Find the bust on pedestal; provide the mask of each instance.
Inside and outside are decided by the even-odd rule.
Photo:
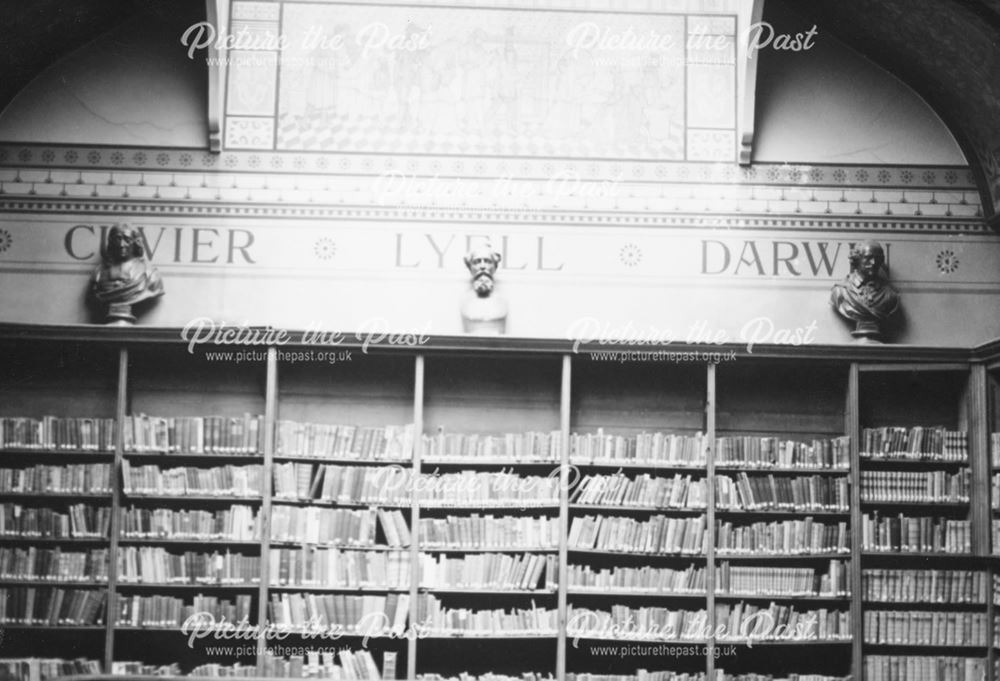
[[[883,324],[900,308],[900,295],[889,283],[884,271],[885,255],[883,247],[876,241],[867,241],[851,251],[850,257],[851,271],[842,283],[835,284],[831,292],[831,305],[843,317],[856,323],[852,335],[861,342],[880,342]]]
[[[132,305],[164,295],[164,289],[157,269],[148,262],[136,231],[127,225],[119,224],[111,227],[108,233],[106,246],[102,249],[102,263],[92,275],[91,292],[95,300],[108,305],[105,323],[115,325],[133,325],[136,320],[132,313]]]
[[[487,243],[472,249],[465,257],[464,261],[472,277],[472,290],[468,292],[461,306],[461,313],[463,321],[463,330],[467,333],[490,335],[501,335],[505,333],[508,308],[506,301],[499,295],[495,293],[495,275],[502,256]]]

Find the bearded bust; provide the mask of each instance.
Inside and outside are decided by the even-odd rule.
[[[108,233],[106,245],[102,249],[102,264],[94,271],[91,281],[91,291],[94,298],[101,303],[108,305],[106,321],[110,324],[132,324],[137,320],[132,314],[132,305],[161,296],[164,292],[162,281],[156,268],[147,261],[138,233],[128,225],[121,224],[112,226]]]
[[[831,305],[843,317],[856,323],[852,335],[862,341],[877,342],[882,333],[882,326],[900,307],[900,295],[889,283],[885,271],[885,251],[879,242],[867,241],[851,251],[850,257],[851,271],[842,283],[835,284],[831,292]]]
[[[471,288],[461,306],[461,313],[463,321],[463,330],[467,333],[498,335],[505,333],[508,308],[506,301],[495,292],[495,276],[502,257],[488,243],[472,249],[464,258],[464,262],[472,276]]]

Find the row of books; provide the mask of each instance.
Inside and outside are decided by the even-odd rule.
[[[198,594],[187,604],[184,599],[162,595],[144,596],[140,595],[126,596],[119,595],[116,601],[118,610],[116,624],[121,627],[179,627],[191,618],[195,622],[211,617],[209,621],[216,622],[224,621],[232,625],[245,621],[250,622],[253,614],[251,595],[237,595],[234,601]]]
[[[986,613],[930,611],[905,611],[865,610],[864,615],[864,642],[874,644],[954,646],[987,646],[988,636],[988,622]]]
[[[912,517],[901,514],[894,516],[882,516],[877,512],[863,514],[861,526],[862,542],[862,551],[894,552],[971,553],[971,523],[967,520],[927,517]]]
[[[1000,473],[995,473],[991,479],[991,506],[994,511],[1000,510]]]
[[[185,676],[195,678],[251,678],[256,676],[256,665],[242,664],[238,662],[230,665],[215,663],[207,663],[196,666],[185,674],[181,672],[180,665],[176,663],[164,664],[150,664],[140,661],[112,661],[112,675],[122,675],[156,677],[181,677]]]
[[[405,518],[399,509],[390,510],[373,508],[357,509],[285,506],[278,503],[272,507],[270,529],[271,541],[282,542],[320,544],[335,546],[375,546],[378,527],[387,545],[395,547],[409,546],[411,537]]]
[[[708,441],[702,433],[683,435],[660,433],[642,433],[630,436],[606,434],[601,428],[595,433],[584,434],[576,433],[570,435],[569,446],[569,461],[577,465],[600,464],[622,464],[652,466],[682,466],[701,467],[707,464],[706,447]]]
[[[917,502],[922,503],[945,502],[968,502],[970,497],[970,470],[966,467],[953,475],[943,471],[928,471],[924,472],[904,471],[861,471],[861,501],[872,502],[884,501],[893,502]]]
[[[432,473],[419,475],[413,482],[417,499],[423,506],[502,506],[525,507],[558,505],[560,479],[556,476],[520,475],[508,471],[486,472],[466,470],[454,473]]]
[[[109,536],[112,513],[109,507],[74,504],[67,507],[67,514],[48,507],[29,507],[11,503],[2,503],[0,507],[0,536],[34,537],[43,538],[105,538]]]
[[[788,440],[772,437],[733,436],[716,438],[715,467],[735,466],[761,468],[846,469],[850,467],[850,436],[843,436],[831,439],[815,439],[808,443]]]
[[[300,593],[271,593],[268,608],[269,625],[277,631],[323,632],[379,636],[393,632],[398,634],[404,632],[409,616],[410,599],[407,593],[390,593],[383,595],[363,595]]]
[[[247,585],[260,583],[260,558],[227,551],[206,554],[189,551],[179,554],[170,553],[161,547],[119,547],[117,566],[118,581],[122,583],[163,584],[222,584]]]
[[[850,552],[850,532],[846,521],[831,523],[816,522],[812,517],[801,519],[754,523],[744,525],[731,522],[716,522],[716,548],[719,555],[733,554],[748,555],[778,555],[801,554],[815,555],[832,554],[846,554]]]
[[[383,665],[381,673],[370,651],[362,649],[353,651],[345,648],[335,651],[321,648],[317,650],[307,650],[304,655],[292,655],[287,658],[267,652],[261,656],[263,678],[279,678],[300,679],[304,678],[327,679],[334,681],[382,681],[396,678],[397,653],[393,651],[383,651]]]
[[[183,454],[240,455],[255,455],[263,452],[263,416],[245,413],[241,416],[156,417],[143,414],[126,416],[123,427],[124,447],[125,452],[153,452]]]
[[[554,549],[559,546],[559,519],[554,517],[508,516],[481,515],[475,513],[465,516],[447,516],[443,518],[421,518],[417,529],[421,548],[459,548],[514,549],[521,548]]]
[[[571,638],[594,638],[618,640],[664,640],[703,639],[707,637],[707,614],[705,610],[675,610],[663,607],[643,607],[633,608],[620,604],[612,605],[610,611],[576,607],[571,604],[567,607],[566,626],[567,636]]]
[[[103,589],[67,589],[51,587],[14,587],[0,589],[0,623],[26,625],[67,626],[95,625],[102,624],[104,620],[104,606],[107,595]]]
[[[601,592],[606,591],[624,591],[638,593],[705,593],[707,589],[707,572],[705,568],[692,565],[682,570],[649,566],[631,567],[616,566],[612,568],[601,568],[595,571],[591,566],[569,564],[567,570],[568,588],[572,590]]]
[[[0,547],[0,579],[9,580],[34,580],[106,583],[108,579],[108,549],[92,549],[88,551],[66,551],[59,547],[50,549],[31,546],[24,549],[7,547]]]
[[[654,508],[703,509],[707,507],[708,492],[706,479],[702,478],[693,480],[690,475],[683,476],[678,474],[670,478],[659,477],[643,474],[632,478],[620,472],[606,475],[597,474],[584,476],[572,489],[569,499],[570,503]]]
[[[991,523],[991,539],[992,553],[995,555],[1000,555],[1000,520],[994,519]]]
[[[209,468],[185,467],[162,468],[157,465],[132,466],[128,460],[123,460],[122,467],[124,490],[127,495],[154,495],[165,496],[198,495],[218,497],[260,497],[263,492],[263,465],[234,466],[230,465]]]
[[[71,464],[69,465],[36,465],[28,468],[0,469],[0,492],[14,493],[57,494],[77,493],[82,494],[110,494],[113,484],[111,464]]]
[[[321,424],[288,420],[278,420],[276,424],[276,457],[287,457],[327,459],[342,458],[375,461],[410,461],[412,457],[415,430],[413,424],[370,427],[347,425]]]
[[[850,594],[850,579],[848,563],[838,560],[831,560],[824,574],[811,567],[792,568],[788,567],[764,567],[732,565],[725,560],[720,564],[717,574],[716,592],[733,594],[780,596],[845,596]]]
[[[269,556],[269,572],[271,585],[280,586],[308,586],[332,588],[359,588],[405,589],[410,586],[410,556],[408,552],[398,551],[343,551],[333,548],[305,546],[293,549],[271,549]]]
[[[0,449],[67,450],[75,450],[113,452],[115,448],[115,418],[67,417],[44,416],[40,419],[24,417],[0,417]]]
[[[966,432],[949,430],[942,427],[893,427],[863,428],[860,446],[861,458],[950,461],[967,461],[969,456]]]
[[[13,681],[42,681],[64,677],[84,675],[96,675],[101,673],[101,663],[97,660],[82,658],[69,660],[58,658],[23,657],[21,658],[0,658],[0,678],[9,679]]]
[[[936,603],[957,603],[986,604],[989,586],[988,574],[980,571],[958,570],[864,569],[862,573],[862,598],[869,601],[885,602]]]
[[[967,657],[928,656],[867,655],[863,659],[863,672],[865,681],[981,681],[985,678],[987,665],[985,658]]]
[[[603,551],[652,554],[693,554],[704,553],[707,549],[706,517],[679,518],[654,515],[643,522],[630,517],[610,516],[588,516],[573,518],[568,537],[568,546],[572,549],[595,549]]]
[[[852,636],[850,611],[821,608],[810,610],[799,610],[793,605],[785,605],[772,602],[766,607],[741,602],[736,604],[717,604],[715,608],[717,634],[716,639],[720,641],[827,641],[850,640]]]
[[[473,462],[477,459],[502,459],[514,462],[526,461],[535,462],[560,462],[563,446],[561,431],[513,433],[496,435],[446,433],[441,429],[436,434],[423,436],[423,460],[438,461],[456,461],[468,460]]]
[[[160,508],[151,509],[131,507],[121,509],[120,525],[121,536],[129,538],[181,539],[195,539],[237,541],[258,541],[262,536],[260,518],[252,507],[245,505],[233,505],[226,509],[215,511]]]
[[[990,434],[990,446],[992,466],[995,468],[1000,468],[1000,432],[994,432]]]
[[[732,510],[776,510],[815,511],[848,511],[850,502],[849,480],[845,477],[815,476],[797,477],[750,475],[741,472],[734,479],[724,475],[715,475],[715,499],[717,508]]]
[[[532,599],[531,608],[513,608],[509,611],[501,609],[483,610],[475,610],[464,608],[453,609],[444,607],[439,599],[432,594],[424,594],[418,599],[417,620],[422,631],[432,635],[443,636],[494,637],[528,637],[555,636],[558,631],[558,610],[538,608]]]
[[[480,553],[454,557],[443,554],[435,556],[427,554],[420,554],[420,587],[445,590],[451,589],[466,590],[528,590],[555,589],[557,582],[556,555]]]
[[[273,476],[275,499],[319,500],[335,503],[407,505],[411,504],[411,492],[414,488],[412,469],[396,465],[379,467],[365,466],[319,465],[309,463],[288,462],[275,464]]]

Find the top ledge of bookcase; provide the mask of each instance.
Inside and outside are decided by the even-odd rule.
[[[986,362],[992,368],[1000,367],[1000,339],[974,347],[964,348],[890,344],[756,345],[749,352],[745,344],[730,343],[718,345],[679,343],[653,345],[607,344],[592,343],[576,345],[573,340],[502,336],[441,335],[428,337],[422,345],[371,344],[367,352],[412,354],[448,352],[532,354],[541,355],[566,354],[587,355],[595,351],[690,352],[735,353],[737,358],[782,359],[810,358],[833,362],[878,362],[863,370],[954,370],[969,362]],[[53,325],[0,322],[0,339],[69,341],[132,344],[171,344],[181,348],[187,345],[178,327],[117,327],[87,324]],[[336,347],[345,349],[361,349],[365,340],[345,331],[344,342]],[[325,348],[323,346],[291,341],[281,348]],[[293,339],[301,338],[301,329],[285,329]],[[202,348],[211,349],[230,347],[205,344]],[[940,363],[938,367],[928,366],[928,362]],[[252,329],[265,329],[255,325]]]

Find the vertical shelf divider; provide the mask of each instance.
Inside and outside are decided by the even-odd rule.
[[[272,346],[267,349],[263,452],[264,457],[263,470],[263,485],[260,518],[261,535],[260,582],[258,590],[258,619],[257,656],[256,663],[258,676],[264,676],[264,656],[267,645],[267,607],[269,596],[271,501],[273,493],[273,475],[278,382],[277,349]]]
[[[416,632],[419,607],[419,535],[420,509],[416,489],[416,484],[411,495],[411,544],[409,548],[410,566],[410,585],[409,589],[410,601],[409,626],[412,632]],[[413,408],[414,433],[412,459],[412,475],[420,476],[423,448],[424,420],[423,415],[424,402],[425,359],[422,354],[415,357]],[[407,635],[407,679],[413,681],[416,677],[417,635]]]
[[[706,619],[709,634],[706,643],[706,671],[707,679],[713,679],[715,675],[715,639],[716,633],[715,592],[716,577],[715,564],[715,456],[716,434],[716,382],[717,364],[706,363],[705,435],[707,508],[706,514]]]
[[[991,506],[990,501],[990,459],[987,417],[987,377],[985,366],[981,364],[973,364],[969,373],[966,412],[970,461],[971,483],[970,498],[973,533],[973,553],[978,556],[987,556],[990,552]]]
[[[115,424],[115,447],[113,467],[113,478],[111,502],[111,519],[109,531],[108,578],[105,619],[106,624],[104,660],[103,669],[106,674],[110,674],[114,658],[114,633],[117,609],[116,598],[117,588],[118,544],[120,529],[121,494],[119,482],[121,478],[122,462],[124,451],[124,426],[128,397],[128,349],[121,346],[118,355],[119,359],[118,367]]]
[[[561,389],[560,400],[560,430],[562,442],[560,468],[559,545],[558,564],[557,605],[558,629],[556,671],[556,679],[561,681],[566,676],[568,591],[568,568],[569,492],[568,487],[570,478],[569,459],[569,443],[571,420],[572,355],[567,354],[562,357]]]
[[[851,625],[854,634],[852,638],[852,679],[863,679],[863,641],[864,637],[862,603],[861,514],[860,465],[860,379],[858,363],[851,363],[849,370],[845,410],[845,434],[850,437],[850,459],[851,553],[850,583],[851,593]]]

